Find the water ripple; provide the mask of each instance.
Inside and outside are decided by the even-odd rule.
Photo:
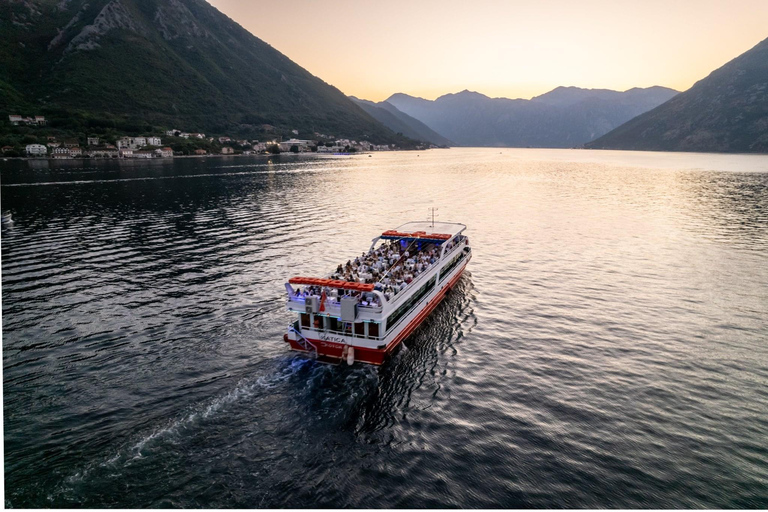
[[[455,149],[414,153],[377,153],[369,157],[275,157],[184,159],[144,162],[15,161],[2,163],[2,286],[6,507],[164,507],[245,508],[480,507],[765,508],[768,504],[768,420],[768,158],[750,156],[578,151]],[[475,253],[468,271],[442,303],[383,368],[327,366],[293,355],[280,340],[290,318],[281,305],[284,279],[294,273],[322,274],[366,248],[375,234],[407,220],[426,219],[429,206],[439,206],[439,220],[466,222]]]

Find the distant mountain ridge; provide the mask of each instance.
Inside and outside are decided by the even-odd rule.
[[[0,111],[15,114],[45,114],[55,124],[80,123],[81,130],[102,126],[141,131],[150,126],[230,134],[286,133],[295,128],[308,138],[315,132],[382,143],[399,143],[405,140],[373,119],[337,89],[315,77],[203,0],[4,0],[0,6]]]
[[[396,133],[401,133],[405,136],[415,140],[427,142],[440,146],[452,146],[456,144],[437,133],[420,121],[402,112],[393,105],[385,101],[377,103],[351,96],[349,97],[371,116]]]
[[[463,146],[556,147],[577,147],[602,135],[632,118],[657,106],[677,94],[675,90],[657,86],[648,88],[635,88],[622,92],[603,89],[585,89],[574,87],[559,87],[547,93],[529,100],[520,99],[492,98],[479,93],[466,90],[453,94],[447,94],[434,100],[427,100],[400,93],[394,94],[386,100],[403,112],[419,120],[441,135]]]
[[[589,148],[604,149],[722,152],[768,152],[768,38],[748,51],[719,68],[687,90],[654,109],[633,119],[585,146]]]

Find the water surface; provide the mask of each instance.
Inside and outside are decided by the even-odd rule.
[[[2,161],[2,319],[6,506],[15,507],[718,507],[768,507],[768,156],[543,150],[455,149],[336,157],[204,158],[146,162]],[[291,318],[282,305],[283,282],[293,274],[321,275],[367,248],[373,236],[409,220],[425,220],[429,206],[439,207],[438,220],[467,223],[474,256],[458,287],[384,368],[325,366],[289,353],[280,338]]]

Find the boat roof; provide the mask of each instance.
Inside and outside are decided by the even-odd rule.
[[[405,233],[423,233],[428,236],[422,236],[422,238],[429,238],[429,235],[449,235],[447,236],[434,237],[440,239],[448,239],[460,233],[466,229],[466,225],[458,223],[421,221],[415,221],[406,223],[390,231]]]
[[[338,280],[297,276],[289,279],[290,284],[325,286],[333,288],[338,288],[356,291],[364,291],[369,292],[374,290],[374,285],[356,282],[350,282]]]

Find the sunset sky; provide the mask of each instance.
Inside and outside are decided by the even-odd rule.
[[[468,89],[494,97],[529,98],[561,85],[622,90],[659,85],[685,90],[710,72],[768,37],[768,0],[649,0],[632,2],[619,0],[543,1],[485,0],[394,0],[383,3],[366,0],[295,0],[284,4],[257,0],[209,0],[211,4],[303,67],[347,94],[379,102],[397,91],[432,99],[443,94]]]

